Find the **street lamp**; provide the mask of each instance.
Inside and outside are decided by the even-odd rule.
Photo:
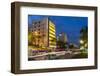
[[[84,48],[82,45],[80,49],[83,50]]]
[[[80,40],[80,43],[83,44],[85,42],[82,40]]]

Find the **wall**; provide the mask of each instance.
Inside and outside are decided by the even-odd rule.
[[[11,14],[10,10],[11,12],[10,7],[10,3],[14,1],[16,0],[14,0],[1,0],[0,5],[0,76],[17,76],[11,73],[10,72],[10,63],[11,57],[10,59],[11,51],[11,47],[10,49],[11,45],[10,45],[11,43],[11,39],[10,41],[11,35],[11,17],[10,12]],[[100,61],[99,59],[98,65],[99,63],[99,67],[98,70],[89,70],[73,71],[58,72],[46,73],[31,74],[27,74],[17,75],[20,76],[56,76],[54,75],[59,76],[95,76],[93,75],[98,76],[100,76],[99,73],[100,75]],[[99,13],[98,16],[99,17],[98,20],[100,20],[100,0],[17,0],[18,1],[25,1],[34,2],[49,3],[65,4],[69,4],[68,5],[72,4],[77,5],[98,6]],[[98,37],[98,42],[99,44],[97,45],[100,45],[100,34]],[[100,26],[98,26],[98,33],[100,33]],[[99,57],[100,58],[100,51],[98,51]],[[100,24],[99,21],[98,24]]]

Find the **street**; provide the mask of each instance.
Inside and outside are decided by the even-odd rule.
[[[38,55],[30,56],[28,57],[30,61],[31,60],[47,60],[60,59],[70,59],[77,55],[81,54],[82,53],[78,50],[80,49],[68,49],[68,51],[64,51],[54,52],[50,52],[46,53],[46,52],[43,53]],[[73,50],[75,51],[72,51]]]

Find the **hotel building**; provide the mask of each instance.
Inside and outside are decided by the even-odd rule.
[[[33,22],[31,31],[32,31],[34,39],[33,42],[33,44],[43,48],[49,47],[50,48],[56,48],[56,31],[55,24],[50,20],[48,19],[50,18],[44,18],[44,19],[36,21]]]

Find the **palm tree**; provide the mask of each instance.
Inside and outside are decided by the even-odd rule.
[[[81,39],[85,40],[89,39],[87,38],[88,36],[88,27],[87,26],[83,28],[82,28],[80,32],[81,34]]]
[[[33,32],[28,32],[28,43],[29,45],[33,45],[33,41],[35,41],[35,39],[32,33]]]

